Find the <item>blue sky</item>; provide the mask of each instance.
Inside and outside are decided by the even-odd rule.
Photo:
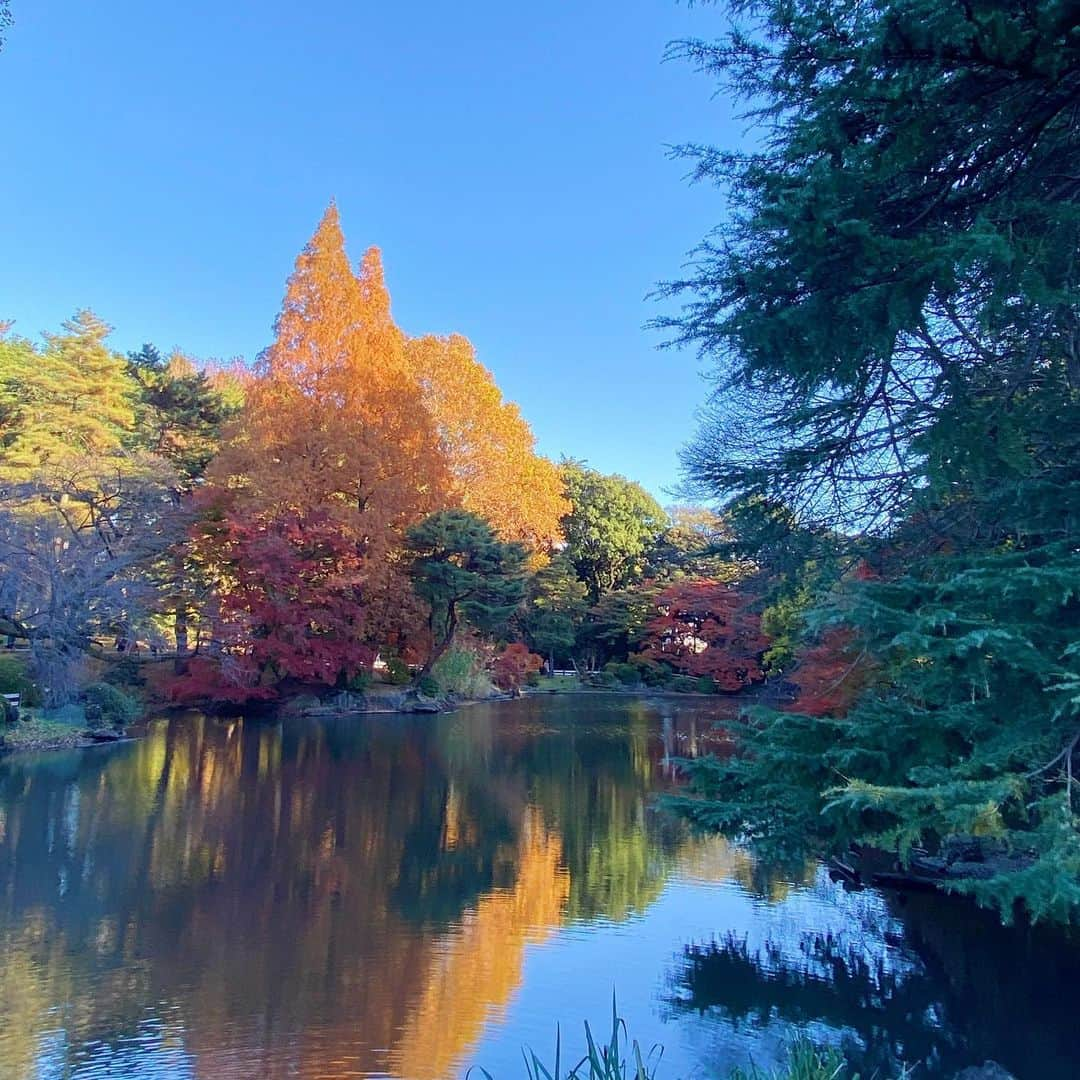
[[[0,59],[4,165],[0,172],[0,314],[31,338],[87,305],[116,327],[113,346],[126,351],[147,341],[202,357],[252,357],[267,343],[291,264],[332,196],[337,199],[353,261],[372,243],[382,248],[397,321],[410,333],[458,331],[469,336],[508,397],[519,402],[547,455],[566,453],[639,480],[657,494],[677,479],[677,450],[693,430],[693,413],[707,392],[693,354],[656,350],[659,337],[642,326],[659,308],[644,297],[658,280],[672,275],[723,210],[717,191],[685,184],[686,164],[666,159],[665,146],[690,139],[732,145],[742,130],[706,78],[660,58],[670,38],[713,34],[722,17],[718,9],[660,0],[558,0],[540,5],[333,0],[310,4],[272,0],[194,0],[182,5],[133,0],[12,0],[15,23]]]

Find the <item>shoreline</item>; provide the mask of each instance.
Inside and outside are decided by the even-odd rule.
[[[97,731],[61,722],[34,717],[28,720],[20,720],[0,728],[0,761],[14,754],[33,753],[81,749],[129,741],[137,737],[126,732],[108,728]]]
[[[591,696],[629,698],[731,702],[736,695],[683,692],[644,687],[525,687],[519,694],[503,693],[484,698],[431,699],[418,696],[413,688],[385,686],[374,693],[354,694],[343,692],[335,699],[321,701],[303,693],[272,707],[286,717],[329,718],[356,715],[438,715],[451,713],[464,707],[488,703],[551,696]],[[142,720],[122,731],[111,729],[94,730],[34,715],[0,729],[0,761],[13,754],[73,750],[140,739]],[[216,711],[212,702],[203,707],[210,712]],[[149,712],[169,712],[168,708]]]

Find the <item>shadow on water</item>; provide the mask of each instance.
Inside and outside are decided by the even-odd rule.
[[[1014,1066],[1039,1040],[1048,1076],[1060,1076],[1072,1022],[1063,1014],[1077,983],[1076,950],[1058,950],[1028,932],[1003,931],[961,907],[920,896],[901,909],[873,894],[849,899],[809,867],[802,880],[789,881],[719,840],[703,843],[654,808],[652,796],[673,783],[672,756],[724,748],[724,734],[711,730],[717,706],[653,704],[625,699],[537,698],[466,709],[456,715],[275,722],[187,715],[154,721],[141,741],[104,750],[12,758],[0,764],[0,1075],[9,1077],[213,1077],[349,1075],[453,1077],[481,1052],[511,1062],[533,1032],[578,1025],[582,1014],[564,1015],[571,985],[603,1007],[615,979],[622,1002],[644,1014],[642,1040],[670,1043],[664,1075],[712,1075],[738,1039],[799,1025],[848,1044],[869,1063],[926,1057],[942,1066],[992,1057]]]
[[[1005,928],[994,916],[966,902],[923,894],[893,895],[876,903],[848,905],[849,917],[842,926],[822,931],[789,924],[752,944],[747,935],[730,934],[686,946],[668,977],[667,1005],[672,1014],[709,1017],[724,1031],[801,1031],[841,1047],[852,1066],[865,1076],[897,1076],[904,1065],[917,1067],[916,1075],[951,1076],[968,1065],[994,1059],[1019,1077],[1064,1078],[1077,1076],[1075,1016],[1080,975],[1080,942],[1066,933],[1037,927]],[[836,891],[837,887],[820,875],[819,888]]]

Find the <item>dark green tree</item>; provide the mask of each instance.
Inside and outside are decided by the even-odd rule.
[[[463,510],[447,510],[431,515],[407,533],[407,546],[415,592],[430,606],[429,625],[432,642],[431,651],[421,674],[427,674],[450,645],[459,626],[464,621],[481,632],[494,633],[502,629],[524,598],[526,550],[521,544],[501,542],[489,524],[478,516]]]
[[[587,588],[589,598],[594,604],[606,592],[629,584],[640,579],[648,554],[668,523],[667,516],[654,498],[638,484],[617,475],[604,475],[576,461],[564,461],[563,468],[566,493],[572,505],[571,511],[562,520],[566,556]]]
[[[548,659],[553,668],[557,659],[572,658],[587,608],[586,590],[584,585],[576,576],[573,566],[565,554],[560,553],[534,574],[529,582],[527,602],[520,621],[524,635],[531,649]]]
[[[731,199],[732,211],[699,251],[690,276],[666,289],[690,300],[681,316],[663,321],[681,342],[697,345],[714,365],[716,387],[702,433],[686,454],[692,476],[709,491],[760,493],[784,503],[804,519],[883,526],[916,496],[935,448],[924,437],[973,396],[991,396],[1003,411],[1020,393],[1047,391],[1046,364],[1061,365],[1073,386],[1080,380],[1075,256],[1080,219],[1075,110],[1080,88],[1080,53],[1075,6],[1064,0],[982,1],[892,0],[868,6],[855,0],[752,0],[733,4],[737,29],[722,42],[679,42],[672,51],[720,78],[725,92],[745,102],[759,125],[760,145],[749,153],[692,145],[681,150],[696,162],[696,178],[717,183]],[[981,454],[1007,457],[1013,446],[1007,432],[983,428]]]
[[[588,649],[592,665],[597,666],[611,660],[625,661],[630,653],[635,652],[646,635],[647,623],[657,615],[656,601],[663,586],[653,582],[646,582],[626,588],[614,590],[606,594],[589,611],[582,632],[583,645]]]
[[[1080,335],[1080,125],[1080,44],[1075,3],[893,0],[879,3],[752,0],[735,6],[736,30],[720,43],[689,42],[675,47],[746,102],[764,130],[760,148],[748,155],[690,146],[699,176],[724,186],[735,209],[700,252],[693,275],[669,289],[693,295],[682,316],[667,323],[712,359],[717,382],[701,433],[686,454],[690,475],[709,494],[782,506],[793,526],[843,530],[849,562],[841,586],[811,623],[842,623],[877,666],[876,679],[844,716],[758,716],[745,727],[749,754],[696,770],[703,801],[686,807],[698,819],[776,842],[806,835],[831,848],[866,841],[909,859],[922,848],[947,861],[955,837],[976,835],[992,861],[952,866],[947,879],[1010,915],[1021,901],[1034,915],[1065,919],[1080,913],[1080,837],[1075,774],[1080,733]]]
[[[237,405],[211,384],[207,377],[180,354],[167,359],[152,344],[145,344],[139,352],[128,354],[128,368],[138,388],[136,409],[138,435],[145,448],[171,463],[186,491],[201,478],[207,465],[219,446],[223,427],[238,411]]]

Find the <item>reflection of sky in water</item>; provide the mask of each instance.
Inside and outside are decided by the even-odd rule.
[[[43,1034],[39,1040],[40,1050],[36,1065],[38,1080],[103,1080],[107,1077],[137,1077],[143,1080],[193,1080],[197,1075],[192,1057],[184,1047],[184,1031],[181,1023],[168,1015],[171,1011],[162,1003],[158,1008],[159,1015],[146,1019],[135,1032],[121,1035],[112,1042],[93,1040],[75,1047],[68,1047],[65,1031],[61,1029]]]
[[[780,903],[764,902],[733,881],[704,881],[691,873],[675,875],[649,911],[621,923],[601,922],[564,929],[551,940],[527,951],[523,989],[498,1023],[490,1026],[471,1057],[495,1076],[514,1076],[523,1043],[532,1046],[545,1061],[553,1060],[556,1020],[561,1024],[565,1060],[584,1047],[583,1019],[588,1019],[595,1035],[610,1032],[610,1000],[613,987],[630,1032],[647,1051],[654,1040],[663,1045],[662,1077],[724,1077],[734,1065],[745,1065],[749,1057],[762,1066],[778,1065],[794,1027],[782,1022],[763,1025],[696,1013],[679,1013],[666,1004],[672,993],[671,978],[681,965],[683,947],[706,944],[731,934],[769,964],[797,967],[825,981],[830,976],[827,965],[805,954],[806,935],[828,935],[839,947],[855,949],[871,964],[900,975],[917,966],[911,955],[888,943],[903,932],[877,893],[846,893],[821,873],[810,887],[794,887]],[[825,1041],[834,1041],[838,1032],[824,1024],[806,1024],[799,1029]],[[731,854],[723,840],[702,843],[724,862]]]

